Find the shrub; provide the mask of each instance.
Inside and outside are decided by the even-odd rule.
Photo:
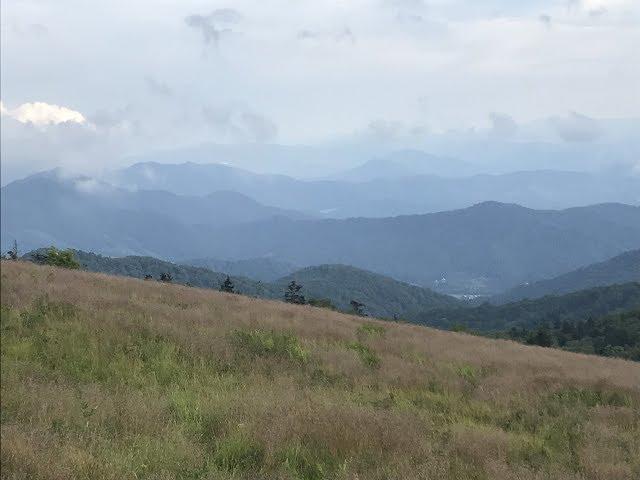
[[[60,250],[53,246],[51,246],[44,254],[40,254],[36,257],[36,261],[43,264],[70,269],[80,269],[80,263],[76,260],[74,252],[70,249],[64,250]]]
[[[317,299],[313,298],[308,301],[309,305],[320,308],[326,308],[332,310],[336,310],[336,308],[329,299],[323,298]]]

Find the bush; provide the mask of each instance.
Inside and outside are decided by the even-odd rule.
[[[69,249],[65,250],[60,250],[53,246],[51,246],[44,254],[40,254],[36,259],[37,263],[49,265],[63,268],[74,269],[79,269],[81,265],[76,259],[73,250]]]
[[[308,301],[309,305],[320,308],[326,308],[332,310],[336,310],[336,308],[329,299],[323,298],[315,299],[317,298],[313,298]]]

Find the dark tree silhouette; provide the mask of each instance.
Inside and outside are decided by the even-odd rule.
[[[18,258],[18,249],[17,242],[15,239],[13,242],[13,248],[7,252],[7,258],[11,259],[12,260],[17,260]]]
[[[284,296],[284,298],[287,303],[298,304],[305,304],[306,302],[304,295],[301,294],[300,291],[302,289],[302,285],[297,284],[295,281],[291,281],[286,290]]]
[[[169,283],[172,282],[172,277],[170,273],[166,272],[165,273],[161,273],[160,277],[160,281],[163,282]]]
[[[367,316],[367,315],[364,310],[365,306],[364,304],[355,300],[351,300],[350,304],[352,309],[353,313],[359,316]]]
[[[231,293],[236,293],[235,291],[235,287],[233,281],[229,278],[231,277],[227,276],[224,282],[220,284],[220,289],[218,289],[222,292]]]
[[[154,277],[150,274],[146,274],[144,278],[146,280],[152,280],[153,278]]]

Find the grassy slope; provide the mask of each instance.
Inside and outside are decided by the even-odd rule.
[[[19,262],[2,262],[1,473],[5,479],[237,478],[464,479],[632,479],[640,477],[640,364],[581,355],[402,324],[382,323],[304,306],[296,306],[192,288],[38,266]]]

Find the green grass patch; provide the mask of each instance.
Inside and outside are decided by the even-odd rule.
[[[368,346],[358,341],[354,341],[346,343],[346,348],[347,348],[356,352],[363,363],[365,365],[370,368],[375,369],[379,368],[381,363],[380,359],[374,351]]]
[[[265,456],[265,450],[263,446],[243,433],[235,433],[219,441],[214,456],[214,463],[219,468],[230,472],[243,471],[251,471],[258,472],[262,467]]]
[[[319,446],[315,447],[310,447],[298,444],[281,450],[277,456],[279,462],[296,480],[321,480],[329,478],[333,478],[335,473],[340,468],[340,462],[325,449]]]
[[[235,330],[232,334],[231,341],[237,353],[245,356],[254,357],[269,357],[283,359],[293,361],[299,363],[304,363],[308,358],[308,353],[304,350],[296,336],[290,333],[283,333],[256,329],[251,331]]]
[[[357,332],[358,336],[364,336],[365,338],[371,336],[382,336],[386,333],[386,328],[380,325],[373,323],[364,323],[358,327]]]

